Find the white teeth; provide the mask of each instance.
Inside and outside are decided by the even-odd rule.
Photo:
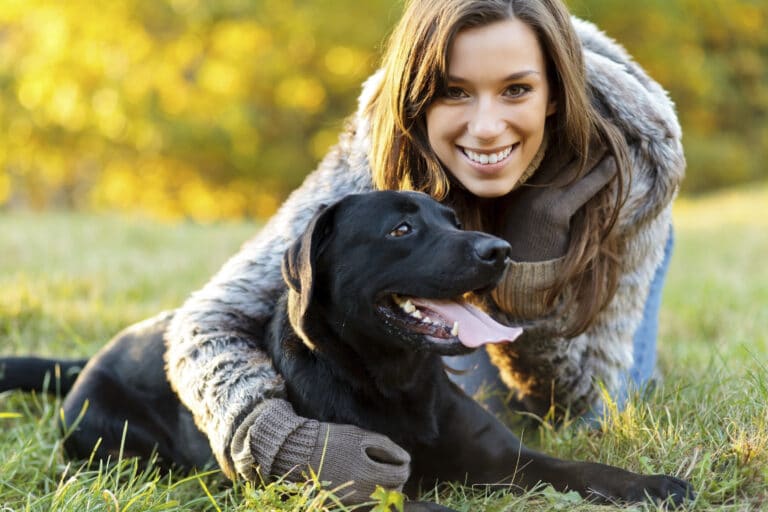
[[[409,298],[405,300],[397,295],[393,293],[393,298],[397,305],[405,312],[415,318],[420,319],[422,318],[422,314],[411,301]]]
[[[490,154],[484,153],[478,153],[464,148],[464,152],[471,160],[484,165],[489,163],[494,164],[504,159],[511,153],[513,146],[509,146],[509,147],[502,151],[495,153]]]
[[[442,325],[440,321],[426,316],[412,303],[410,299],[405,299],[393,293],[392,297],[396,304],[405,312],[412,317],[417,319],[425,324],[441,326]],[[459,322],[455,320],[451,333],[452,336],[457,337],[459,330]]]

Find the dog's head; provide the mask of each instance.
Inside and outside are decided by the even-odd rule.
[[[521,329],[502,326],[463,299],[466,293],[493,288],[502,276],[508,259],[509,245],[501,239],[482,233],[462,230],[453,211],[421,193],[382,191],[348,196],[323,210],[314,217],[304,234],[286,252],[283,262],[283,275],[291,290],[290,311],[292,325],[311,348],[324,349],[320,344],[330,339],[345,343],[358,353],[425,350],[443,355],[463,353],[488,342],[511,341],[521,333]]]

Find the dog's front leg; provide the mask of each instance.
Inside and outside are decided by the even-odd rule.
[[[413,454],[412,482],[421,478],[423,484],[430,485],[436,480],[450,480],[472,484],[510,484],[525,489],[530,489],[541,483],[550,484],[559,491],[575,490],[588,499],[603,502],[637,502],[649,499],[661,501],[669,499],[675,504],[680,504],[687,497],[693,496],[692,487],[687,482],[664,475],[641,475],[603,464],[562,460],[526,448],[508,428],[473,400],[451,385],[444,395],[440,416],[440,441],[435,445],[423,448],[423,452]]]

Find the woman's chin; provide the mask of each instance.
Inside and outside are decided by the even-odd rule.
[[[494,199],[504,196],[513,190],[518,182],[516,178],[515,180],[494,180],[494,182],[482,182],[462,183],[465,189],[469,191],[474,196],[485,199]]]

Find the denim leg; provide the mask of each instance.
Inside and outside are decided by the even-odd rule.
[[[480,348],[469,354],[460,356],[442,356],[443,363],[448,367],[461,373],[448,372],[449,378],[463,390],[469,396],[481,398],[480,402],[491,412],[499,416],[506,407],[502,398],[509,390],[501,380],[498,369],[492,364],[485,348]],[[475,396],[482,390],[481,396]]]
[[[654,275],[644,309],[642,320],[634,336],[633,343],[633,363],[624,379],[623,384],[618,394],[615,398],[620,410],[624,407],[630,390],[643,390],[653,376],[656,367],[658,323],[663,287],[669,266],[674,245],[674,234],[671,226],[669,236],[665,246],[663,259]]]

